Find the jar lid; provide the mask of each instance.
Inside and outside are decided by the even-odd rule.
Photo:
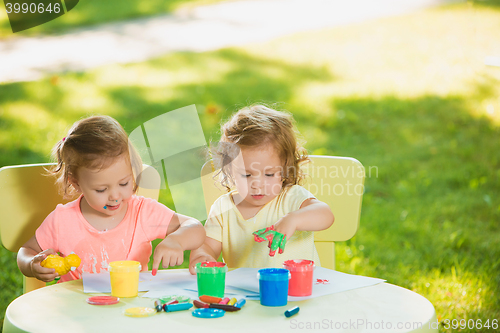
[[[119,302],[119,298],[111,296],[93,296],[88,298],[87,299],[87,303],[93,305],[111,305],[116,304]]]
[[[197,263],[195,266],[195,270],[197,273],[201,273],[206,274],[204,273],[213,274],[224,273],[228,271],[228,269],[225,263],[219,262],[200,262],[202,263]]]
[[[260,269],[257,274],[257,278],[260,280],[271,281],[280,281],[289,280],[291,277],[290,271],[286,269],[280,268],[267,268],[263,269]]]
[[[291,271],[310,271],[314,269],[315,268],[314,261],[310,260],[300,259],[296,259],[292,260],[288,260],[283,263],[283,267],[288,270]]]
[[[136,261],[128,260],[124,260],[126,261],[114,261],[109,263],[109,268],[107,269],[111,272],[124,272],[122,273],[129,272],[138,272],[142,269],[141,268],[140,262]]]
[[[224,316],[225,312],[226,311],[218,309],[210,308],[202,308],[200,309],[194,310],[192,313],[193,316],[200,318],[218,318]]]
[[[147,317],[155,315],[157,313],[156,309],[147,307],[132,307],[134,308],[129,308],[125,310],[124,314],[127,316],[132,317]]]

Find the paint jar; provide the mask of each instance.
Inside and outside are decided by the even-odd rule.
[[[217,262],[202,262],[196,264],[195,269],[197,276],[198,296],[202,296],[204,295],[217,297],[224,298],[225,286],[225,279],[226,273],[228,269],[225,263]]]
[[[259,284],[260,304],[266,306],[282,306],[287,305],[288,285],[289,285],[290,273],[287,269],[279,268],[265,268],[258,271],[257,277],[259,280]]]
[[[312,294],[313,280],[313,272],[315,267],[314,262],[315,261],[299,259],[297,260],[288,260],[283,263],[284,268],[290,271],[291,277],[289,284],[288,295],[293,296],[309,296]]]
[[[139,273],[141,269],[140,262],[127,260],[125,261],[114,261],[109,264],[110,279],[111,285],[111,295],[117,297],[135,297],[138,295]]]

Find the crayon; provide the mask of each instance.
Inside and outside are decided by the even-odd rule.
[[[235,304],[237,301],[237,299],[235,298],[231,298],[229,302],[228,301],[228,305],[235,305]]]
[[[218,303],[221,304],[229,304],[227,303],[231,300],[227,297],[225,297]]]
[[[216,303],[211,303],[209,306],[209,308],[212,308],[219,309],[231,312],[238,311],[241,309],[239,308],[231,305]]]
[[[193,303],[195,307],[200,308],[208,308],[209,306],[209,304],[202,302],[198,300],[193,300]]]
[[[161,301],[159,300],[155,300],[154,303],[154,307],[158,313],[159,312],[162,311],[163,306],[162,305]]]
[[[190,303],[178,303],[174,304],[168,305],[165,306],[165,310],[166,312],[170,312],[186,310],[190,309],[193,305]]]
[[[290,317],[298,313],[300,309],[298,306],[296,306],[294,307],[290,309],[289,309],[284,313],[286,317]]]
[[[239,307],[239,308],[243,307],[244,304],[245,306],[246,300],[243,298],[239,300],[234,304],[235,307]]]
[[[163,310],[167,312],[166,307],[169,305],[175,304],[179,303],[178,300],[173,300],[171,301],[166,303],[162,305]]]
[[[200,301],[207,303],[218,303],[223,300],[222,299],[222,298],[211,296],[205,295],[201,295],[203,296],[199,296]]]

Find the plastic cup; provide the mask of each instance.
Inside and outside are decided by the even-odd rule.
[[[282,306],[287,305],[288,286],[289,286],[290,273],[287,269],[279,268],[265,268],[258,271],[257,277],[259,280],[259,284],[260,304],[266,306]]]
[[[220,298],[224,297],[225,287],[225,276],[228,269],[225,263],[217,262],[202,262],[196,264],[195,269],[197,276],[198,296],[206,295],[209,296],[220,297]]]
[[[312,294],[313,281],[314,261],[309,260],[298,259],[300,260],[288,260],[283,263],[284,268],[290,271],[291,277],[289,284],[288,295],[293,296],[308,296]]]
[[[114,261],[109,264],[110,279],[111,285],[111,295],[117,297],[135,297],[138,295],[139,273],[141,269],[140,262],[127,260],[128,261]]]

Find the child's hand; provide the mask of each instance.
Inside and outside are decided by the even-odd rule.
[[[48,282],[52,282],[55,278],[59,276],[56,272],[54,268],[42,267],[40,264],[48,255],[57,253],[52,249],[48,249],[41,252],[34,256],[30,263],[31,271],[34,277],[41,281]]]
[[[297,226],[294,219],[291,218],[287,215],[283,217],[274,224],[274,229],[278,232],[283,234],[287,236],[287,241],[293,235],[296,230]]]
[[[197,263],[204,262],[217,262],[216,258],[220,256],[222,249],[222,244],[221,242],[207,236],[203,245],[197,249],[192,250],[190,254],[190,258],[189,271],[192,275],[196,274],[195,267]]]
[[[268,246],[270,249],[269,256],[274,256],[276,251],[278,248],[281,255],[284,251],[286,243],[286,235],[278,232],[274,228],[274,224],[272,226],[258,230],[253,233],[255,242],[261,242],[268,241]]]
[[[207,254],[202,254],[204,255],[201,255],[192,260],[189,265],[189,271],[192,275],[196,274],[195,267],[197,263],[204,262],[213,262],[217,261],[216,259],[211,256]]]
[[[274,225],[270,227],[259,230],[253,233],[255,237],[255,241],[261,242],[267,239],[269,243],[268,246],[270,249],[269,255],[274,256],[277,249],[279,248],[279,252],[280,254],[284,252],[285,245],[287,240],[291,237],[296,230],[297,227],[294,219],[287,215],[282,218]]]
[[[156,246],[153,257],[152,275],[155,276],[161,261],[163,268],[167,268],[170,266],[177,266],[182,264],[184,260],[184,250],[180,244],[175,240],[171,237],[167,237]]]

